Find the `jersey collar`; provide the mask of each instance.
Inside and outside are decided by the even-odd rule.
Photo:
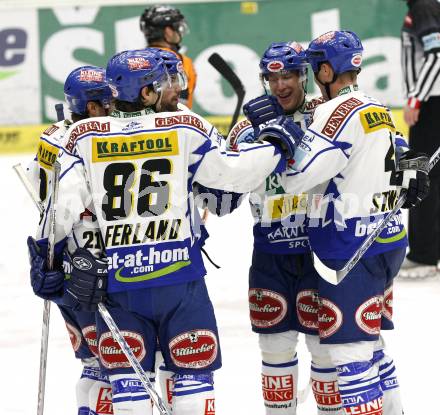
[[[358,91],[358,85],[349,85],[339,90],[337,95],[339,96],[353,92]]]
[[[117,118],[128,118],[137,117],[142,115],[146,115],[155,114],[154,110],[150,108],[146,108],[140,111],[130,112],[125,112],[117,110],[113,110],[110,115],[111,116]]]

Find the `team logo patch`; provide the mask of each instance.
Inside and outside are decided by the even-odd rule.
[[[352,97],[344,101],[336,107],[330,116],[321,132],[330,138],[334,137],[344,121],[354,109],[364,104],[363,102],[353,97]]]
[[[250,128],[251,126],[251,122],[246,119],[245,119],[236,124],[230,133],[228,137],[229,142],[229,146],[232,151],[238,151],[238,149],[236,143],[238,137],[242,131]]]
[[[120,368],[127,368],[131,366],[119,345],[113,338],[111,332],[105,332],[100,336],[99,343],[99,354],[101,362],[105,368],[109,369]],[[142,336],[140,334],[130,331],[121,331],[121,333],[125,339],[133,353],[139,361],[143,360],[146,354],[146,350]]]
[[[150,61],[142,57],[136,57],[134,58],[128,58],[127,61],[128,69],[131,71],[146,69],[150,68],[152,66],[151,65]]]
[[[79,79],[80,81],[89,82],[103,82],[104,80],[104,76],[103,72],[88,69],[86,70],[81,70]]]
[[[160,128],[161,127],[167,127],[177,125],[185,125],[189,126],[194,127],[198,130],[206,134],[208,133],[202,121],[197,116],[191,115],[176,115],[171,117],[159,118],[155,118],[155,126]]]
[[[351,64],[356,67],[359,67],[361,65],[362,61],[362,55],[360,54],[356,54],[352,57],[351,62]]]
[[[90,261],[85,258],[81,257],[74,257],[72,261],[75,268],[85,271],[91,269],[92,267],[92,265]]]
[[[356,312],[355,317],[356,322],[360,329],[367,333],[371,335],[378,335],[380,332],[381,320],[381,316],[383,305],[383,297],[379,296],[374,296],[369,299],[359,306]]]
[[[343,316],[342,311],[338,308],[336,304],[325,298],[320,298],[320,305],[318,314],[319,334],[320,338],[325,338],[329,337],[335,333],[341,327],[343,320]]]
[[[318,322],[319,300],[318,295],[316,290],[304,290],[298,293],[296,301],[296,309],[298,318],[301,325],[307,328],[312,329],[318,329]]]
[[[294,384],[292,375],[274,376],[262,375],[262,380],[263,400],[271,402],[280,402],[292,400],[294,395]]]
[[[112,388],[110,387],[101,387],[99,391],[98,396],[97,402],[95,410],[96,415],[112,415],[113,413],[112,402]]]
[[[341,405],[341,398],[339,392],[337,381],[321,382],[323,381],[312,380],[312,390],[316,401],[318,405],[323,405],[327,406],[330,405]]]
[[[393,312],[393,287],[391,286],[385,290],[384,297],[382,312],[382,315],[386,318],[391,321],[392,320]]]
[[[215,415],[215,399],[206,399],[205,402],[205,410],[204,415]]]
[[[66,322],[66,327],[69,334],[70,341],[74,352],[77,352],[80,346],[82,341],[81,337],[81,333],[72,325]]]
[[[248,295],[249,300],[250,318],[253,325],[257,327],[265,328],[274,326],[284,318],[287,312],[287,301],[283,296],[276,292],[264,289],[254,288],[256,289],[250,289]]]
[[[304,51],[304,50],[300,44],[294,41],[289,43],[289,47],[296,51],[295,52],[299,54],[300,53]]]
[[[171,352],[171,358],[176,366],[184,368],[199,369],[208,367],[216,359],[218,351],[218,344],[216,334],[209,330],[199,329],[200,330],[189,331],[181,334],[173,338],[169,343],[169,348]]]
[[[330,31],[318,37],[315,41],[317,43],[324,43],[334,38],[335,37],[335,33],[334,31]]]
[[[284,69],[284,63],[280,61],[272,61],[267,65],[267,69],[271,72],[278,72]]]
[[[91,352],[97,357],[98,357],[99,352],[98,351],[98,343],[97,338],[96,327],[95,325],[91,325],[82,329],[82,333],[85,340]]]
[[[52,125],[46,129],[43,133],[44,134],[48,136],[49,136],[59,129],[60,128],[56,125]]]

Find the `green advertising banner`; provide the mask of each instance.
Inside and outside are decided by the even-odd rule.
[[[312,38],[329,30],[341,28],[355,30],[364,41],[365,49],[364,69],[360,79],[361,86],[391,106],[402,106],[399,33],[406,6],[403,2],[396,0],[366,0],[354,3],[349,0],[274,0],[255,3],[239,2],[179,5],[190,26],[190,33],[184,40],[184,46],[188,55],[193,58],[199,75],[194,110],[202,114],[228,115],[234,110],[235,98],[229,88],[207,61],[210,54],[216,51],[232,64],[246,87],[248,100],[262,92],[258,76],[258,62],[261,54],[272,41],[295,40],[306,45]],[[62,84],[69,70],[81,64],[105,65],[110,56],[120,50],[138,48],[145,46],[144,40],[139,30],[138,19],[144,8],[137,6],[39,10],[41,62],[41,94],[42,121],[48,121],[52,112],[53,103],[62,99]],[[313,86],[311,82],[309,88],[313,93]]]
[[[350,0],[268,0],[256,2],[225,2],[178,4],[190,25],[190,34],[185,37],[182,45],[185,53],[193,59],[198,73],[194,110],[203,115],[229,116],[233,111],[236,101],[231,89],[210,64],[207,59],[214,52],[218,52],[232,65],[245,86],[247,93],[245,100],[255,97],[263,92],[258,75],[259,56],[272,41],[295,40],[306,46],[311,39],[329,30],[346,29],[355,31],[362,38],[365,49],[363,68],[360,78],[360,87],[392,107],[401,107],[403,102],[401,82],[400,57],[400,29],[407,5],[401,0],[366,0],[354,2]],[[0,56],[6,53],[5,48],[12,48],[11,44],[2,44],[2,33],[12,34],[23,48],[26,59],[4,60],[0,64],[0,72],[18,74],[4,78],[0,77],[0,89],[8,83],[6,94],[1,97],[9,106],[8,116],[0,116],[0,124],[25,124],[52,121],[55,117],[54,104],[63,100],[63,82],[70,71],[78,66],[86,64],[105,66],[109,58],[118,51],[145,47],[145,41],[139,29],[139,18],[144,6],[125,5],[121,6],[87,7],[58,7],[50,9],[27,10],[22,19],[14,18],[8,27],[8,12],[1,13],[5,16],[0,26]],[[32,111],[19,113],[22,104],[16,100],[16,95],[23,82],[28,86],[27,105],[32,106]],[[309,78],[309,93],[315,94],[313,83]],[[30,67],[37,68],[31,77],[28,72]],[[12,11],[10,16],[18,14]]]

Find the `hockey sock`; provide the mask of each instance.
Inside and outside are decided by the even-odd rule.
[[[312,389],[318,409],[318,415],[326,415],[330,414],[335,415],[341,415],[343,414],[337,379],[337,373],[335,368],[322,367],[312,361],[311,370],[311,375]]]
[[[146,391],[138,377],[133,373],[128,374],[111,375],[109,378],[112,386],[112,399],[114,415],[152,415],[153,413],[150,395]],[[154,382],[154,378],[151,377],[151,372],[146,372],[152,382]]]
[[[266,415],[296,415],[297,395],[298,373],[298,360],[295,354],[293,361],[285,363],[277,364],[262,362],[262,386],[264,403],[266,410]]]
[[[397,379],[395,366],[393,360],[385,354],[383,350],[374,351],[373,358],[373,364],[379,367],[380,384],[383,394],[383,415],[403,415],[403,406],[401,400],[399,384]]]
[[[94,383],[89,392],[89,399],[90,415],[113,415],[112,400],[112,388],[110,382],[106,376],[101,376],[99,380]]]
[[[369,361],[358,361],[336,366],[338,377],[338,383],[344,414],[349,415],[383,415],[382,405],[384,400],[382,398],[383,394],[380,385],[380,381],[378,368]]]
[[[213,380],[213,373],[204,373],[206,374],[185,375],[174,374],[173,408],[173,415],[215,415],[215,402]]]
[[[158,369],[158,378],[160,385],[161,392],[162,398],[169,409],[172,407],[172,397],[174,386],[174,372],[167,370],[163,362]]]
[[[87,359],[82,362],[84,366],[81,376],[76,385],[76,394],[78,410],[78,415],[89,415],[89,392],[94,383],[98,380],[100,375],[100,371],[98,363],[96,359]]]

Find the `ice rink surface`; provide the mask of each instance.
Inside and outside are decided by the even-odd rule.
[[[13,165],[19,162],[25,165],[31,156],[0,157],[0,171],[2,195],[0,209],[2,236],[0,240],[0,342],[1,352],[0,395],[2,399],[0,415],[27,415],[36,413],[36,405],[43,301],[33,295],[29,282],[26,236],[34,233],[38,216],[37,211],[12,169]],[[215,307],[220,334],[224,366],[215,375],[217,415],[259,415],[264,413],[260,390],[260,359],[256,335],[251,332],[248,316],[247,297],[247,279],[252,247],[252,221],[247,201],[229,217],[219,218],[210,216],[207,225],[211,236],[206,247],[210,255],[222,268],[217,271],[207,262],[209,292]],[[386,333],[389,354],[393,357],[398,370],[406,415],[437,414],[440,371],[440,341],[439,326],[440,304],[440,276],[434,279],[419,281],[396,281],[394,295],[395,331]],[[45,415],[75,415],[75,384],[81,372],[81,364],[74,359],[67,333],[57,308],[52,306],[46,391]],[[300,389],[306,386],[310,362],[302,338],[298,352],[300,363]],[[311,393],[306,402],[298,407],[298,415],[312,415],[316,413]]]

